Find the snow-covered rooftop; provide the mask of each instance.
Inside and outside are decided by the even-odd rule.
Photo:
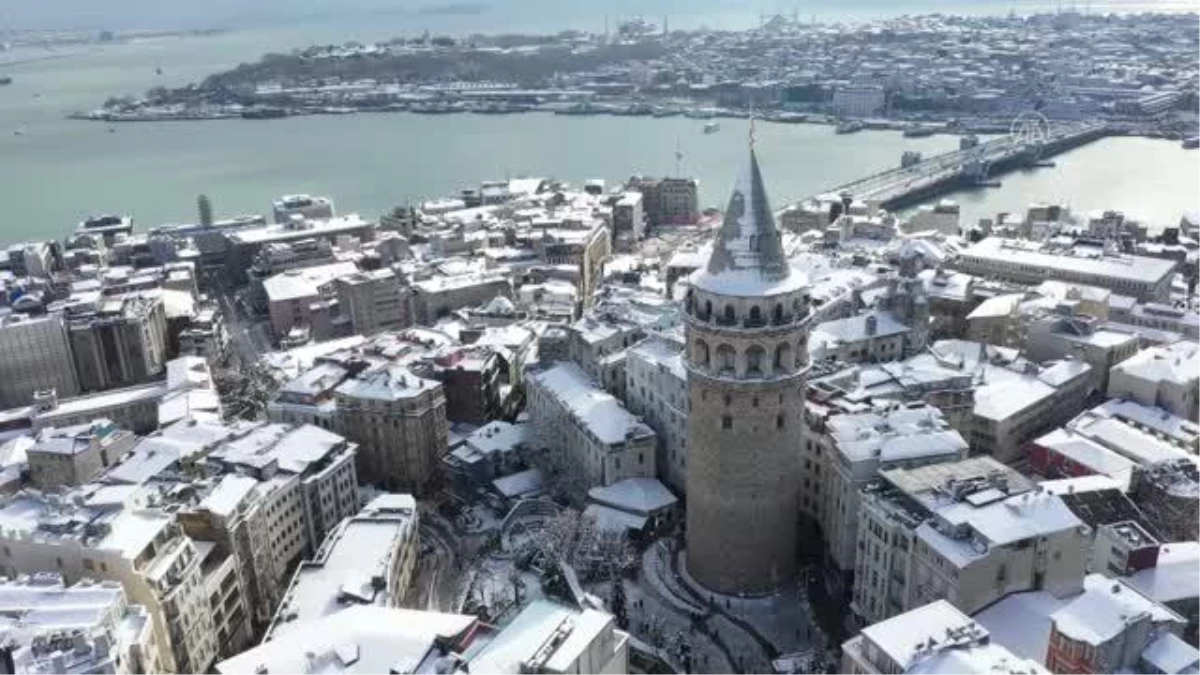
[[[238,655],[217,663],[216,670],[223,674],[281,673],[366,674],[392,672],[431,672],[437,657],[434,647],[439,638],[454,638],[462,635],[478,622],[475,616],[371,606],[352,606],[340,612],[300,624],[291,630]]]
[[[1042,243],[996,237],[988,237],[961,252],[961,256],[1012,264],[1020,264],[1032,267],[1060,270],[1077,274],[1094,275],[1143,283],[1154,283],[1164,278],[1174,270],[1176,262],[1172,260],[1128,255],[1103,254],[1089,247],[1056,250],[1044,247]]]
[[[902,408],[888,411],[837,415],[827,421],[828,434],[833,438],[839,451],[852,463],[873,460],[884,463],[940,456],[951,458],[964,456],[969,446],[958,432],[950,428],[938,410],[932,407]]]
[[[1164,603],[1187,599],[1200,598],[1200,579],[1197,575],[1197,569],[1200,565],[1200,543],[1193,541],[1164,543],[1159,548],[1156,566],[1137,571],[1126,580],[1129,585],[1153,600]]]
[[[321,287],[337,278],[352,275],[359,270],[353,262],[338,262],[325,265],[288,270],[267,278],[262,284],[269,302],[276,302],[314,297],[318,295]]]
[[[590,488],[587,495],[591,501],[616,508],[633,514],[652,515],[677,503],[677,498],[659,480],[652,478],[628,478],[608,486]]]
[[[486,645],[471,661],[471,671],[483,673],[517,673],[526,671],[522,664],[533,661],[536,654],[541,662],[541,672],[573,672],[576,663],[586,651],[614,621],[612,615],[589,608],[577,609],[547,600],[536,600],[527,606]],[[552,636],[562,627],[570,629],[560,641],[551,641]]]
[[[1200,372],[1200,344],[1185,341],[1163,346],[1149,348],[1141,351],[1113,367],[1113,371],[1128,374],[1143,380],[1152,381],[1165,381],[1185,385],[1190,383],[1194,386]]]
[[[615,444],[624,442],[631,434],[639,436],[653,434],[652,430],[625,409],[615,397],[595,386],[585,372],[572,362],[561,362],[550,368],[529,375],[528,379],[554,397],[603,444]]]
[[[312,621],[340,611],[348,605],[361,604],[387,606],[398,603],[398,596],[407,589],[388,588],[392,568],[404,542],[416,536],[416,503],[411,495],[386,494],[378,497],[356,515],[341,522],[325,540],[314,560],[303,563],[297,571],[268,632],[268,638],[273,640],[299,628]]]

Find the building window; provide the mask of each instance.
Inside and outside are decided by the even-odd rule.
[[[730,305],[726,305],[724,309],[724,322],[727,324],[732,324],[736,322],[736,317],[734,308]]]
[[[732,429],[733,424],[731,416],[726,415],[722,417],[722,428],[727,430]]]
[[[782,343],[777,346],[775,354],[774,366],[776,370],[785,372],[789,370],[793,367],[792,354],[792,350],[790,345],[786,343]]]
[[[747,374],[753,376],[758,376],[763,374],[763,363],[765,359],[765,351],[762,346],[754,345],[749,348],[746,353],[747,365]]]
[[[785,420],[783,414],[778,414],[776,421],[776,425],[777,429],[783,429],[785,425]]]
[[[736,372],[736,357],[734,349],[730,346],[726,344],[722,344],[717,349],[716,355],[717,355],[718,368],[721,374],[732,374]]]
[[[762,326],[764,322],[763,321],[761,309],[757,306],[752,306],[750,310],[747,322],[747,326]]]

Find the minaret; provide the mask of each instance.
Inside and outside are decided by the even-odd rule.
[[[707,265],[692,275],[686,301],[687,368],[690,409],[688,417],[687,536],[686,566],[692,578],[714,591],[730,594],[759,594],[772,592],[796,578],[799,528],[798,464],[805,431],[803,416],[808,362],[807,347],[810,311],[807,278],[787,264],[754,151],[752,134],[749,161],[734,188]]]

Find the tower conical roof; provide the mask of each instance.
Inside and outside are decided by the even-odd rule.
[[[712,252],[706,267],[696,273],[691,280],[693,285],[710,292],[744,296],[781,293],[803,286],[806,282],[801,273],[792,270],[783,251],[781,240],[768,200],[755,152],[751,148],[748,163],[739,176],[729,200],[722,223],[715,236]]]

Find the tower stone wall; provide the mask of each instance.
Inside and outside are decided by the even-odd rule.
[[[726,594],[765,594],[780,588],[796,577],[799,522],[798,482],[800,451],[805,433],[803,417],[807,367],[807,340],[811,314],[807,284],[802,274],[787,267],[753,154],[750,169],[735,189],[708,266],[693,275],[686,301],[686,359],[690,412],[687,423],[688,449],[687,568],[692,577],[707,588]]]

